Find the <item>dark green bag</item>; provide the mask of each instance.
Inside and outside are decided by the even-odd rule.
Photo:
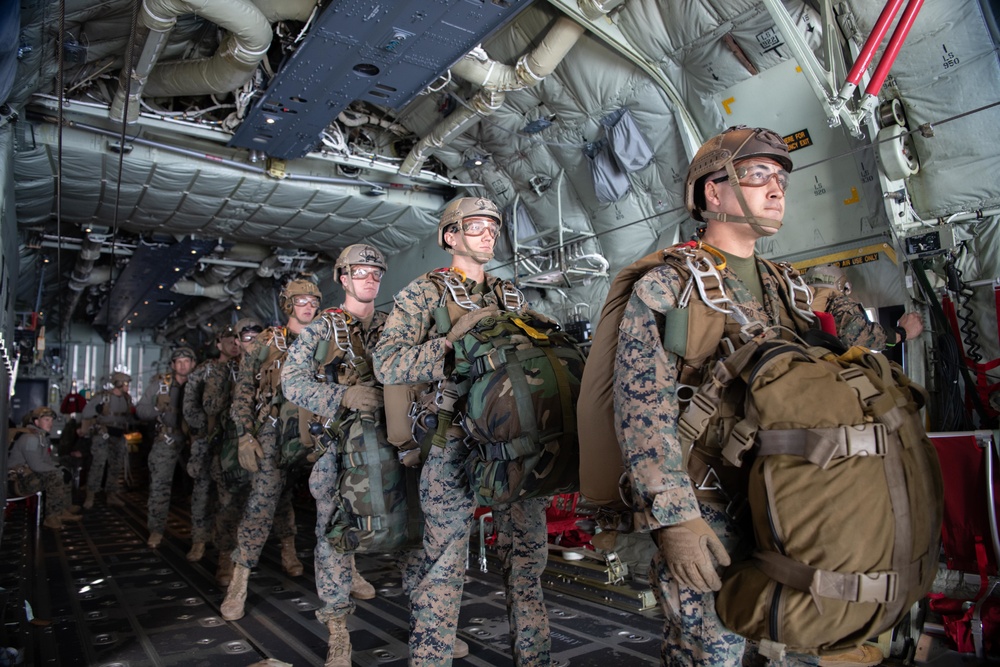
[[[455,344],[456,375],[468,378],[464,427],[476,443],[464,466],[476,498],[481,505],[492,506],[529,498],[577,491],[579,486],[579,445],[577,436],[575,407],[584,366],[584,358],[575,341],[555,324],[530,314],[502,311],[498,316],[485,318],[468,334]]]
[[[422,541],[423,520],[417,491],[420,469],[403,466],[399,459],[399,449],[388,442],[384,423],[369,416],[354,416],[344,425],[346,432],[327,435],[337,441],[339,468],[337,485],[339,505],[331,519],[327,539],[338,552],[392,553],[402,549],[419,547]]]
[[[223,480],[229,491],[236,491],[250,484],[252,474],[241,466],[239,462],[238,438],[234,422],[228,418],[224,418],[221,430],[220,428],[213,437],[221,439],[221,444],[212,443],[212,451],[219,447],[220,464]]]

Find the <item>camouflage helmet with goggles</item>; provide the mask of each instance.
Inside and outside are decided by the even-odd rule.
[[[793,169],[786,144],[782,137],[771,130],[738,125],[729,128],[708,140],[700,147],[688,168],[685,186],[685,206],[693,218],[699,221],[706,221],[704,216],[706,205],[704,194],[704,183],[706,177],[718,171],[735,169],[734,163],[756,157],[773,159],[789,172]],[[732,219],[737,222],[745,221]]]
[[[216,336],[216,341],[220,341],[225,338],[239,338],[236,328],[232,325],[226,325],[218,329]]]
[[[26,415],[28,423],[47,417],[55,419],[56,415],[55,411],[46,406],[39,406],[32,410]]]
[[[355,265],[361,265],[374,266],[386,271],[387,267],[383,254],[375,247],[367,244],[353,244],[343,249],[336,260],[333,276],[335,282],[339,284],[341,275],[350,275],[350,266]]]
[[[111,382],[114,387],[122,387],[126,384],[130,383],[133,380],[129,374],[122,372],[114,372],[111,377]]]
[[[192,348],[187,346],[179,346],[172,351],[170,358],[171,362],[183,358],[189,358],[193,361],[197,361],[197,357],[196,354]]]
[[[293,297],[302,295],[313,296],[320,300],[322,299],[322,294],[317,285],[311,281],[303,278],[299,278],[288,282],[283,288],[279,296],[279,306],[286,315],[292,315],[294,306],[292,301]]]
[[[263,331],[263,326],[257,319],[250,317],[244,317],[237,321],[233,328],[237,336],[240,337],[247,331],[251,331],[255,333],[259,333]]]
[[[460,227],[462,222],[465,218],[476,216],[483,216],[491,218],[497,222],[498,226],[502,224],[502,215],[495,203],[488,199],[481,197],[468,197],[457,199],[448,204],[443,212],[438,226],[437,239],[439,247],[446,250],[450,247],[444,239],[445,232],[453,225]]]

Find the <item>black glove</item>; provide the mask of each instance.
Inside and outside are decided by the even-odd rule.
[[[64,467],[60,468],[63,478],[63,482],[67,484],[71,483],[73,476],[70,470]]]

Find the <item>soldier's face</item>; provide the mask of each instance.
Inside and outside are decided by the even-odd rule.
[[[195,366],[195,360],[185,356],[174,360],[171,365],[175,373],[180,376],[188,376]]]
[[[763,185],[755,187],[746,186],[741,188],[750,213],[757,218],[781,221],[784,214],[784,193],[777,178],[770,178]],[[713,210],[730,215],[741,216],[745,215],[734,190],[727,181],[706,183],[706,200],[710,205],[714,205]],[[780,164],[768,158],[753,158],[734,164],[736,168],[755,165],[764,170],[776,173],[784,170]]]
[[[237,357],[240,353],[241,348],[238,341],[238,338],[234,336],[227,336],[219,340],[218,345],[220,352],[230,358]]]
[[[51,416],[43,416],[33,421],[37,427],[48,433],[51,431],[54,422],[54,418]]]
[[[298,305],[293,302],[293,308],[292,317],[304,325],[311,323],[318,311],[319,307],[316,299],[311,299],[303,305]]]
[[[342,281],[350,280],[357,300],[363,303],[368,303],[372,301],[377,297],[381,283],[382,273],[378,267],[365,265],[354,265],[349,276],[342,276]]]

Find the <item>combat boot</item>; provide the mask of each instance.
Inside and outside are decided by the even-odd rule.
[[[470,649],[467,643],[457,637],[456,636],[453,649],[453,659],[460,659],[468,656],[470,652]]]
[[[346,625],[346,616],[341,616],[328,621],[327,625],[329,632],[328,651],[324,667],[352,667],[351,657],[352,649],[349,634]]]
[[[250,569],[240,564],[234,564],[232,577],[224,600],[220,609],[222,617],[228,621],[238,620],[244,616],[244,610],[247,594],[247,588]]]
[[[281,561],[283,569],[288,575],[293,577],[302,575],[304,571],[304,567],[298,558],[295,549],[294,536],[281,539]]]
[[[360,600],[367,600],[375,598],[376,594],[374,586],[363,577],[356,568],[354,556],[351,554],[351,583],[350,596]]]
[[[74,514],[68,510],[64,510],[58,517],[63,521],[82,521],[82,516],[78,514]]]
[[[160,544],[162,540],[163,534],[156,532],[151,532],[147,541],[147,546],[152,549],[156,549]]]
[[[79,514],[83,511],[82,510],[81,506],[73,504],[66,509],[71,513],[75,514]]]
[[[125,503],[118,493],[107,493],[106,496],[106,502],[107,506],[112,507],[124,507]]]
[[[88,510],[93,508],[95,496],[94,492],[88,488],[86,491],[86,495],[85,500],[83,504],[83,508]]]
[[[43,524],[45,527],[56,530],[61,530],[63,526],[62,522],[59,516],[55,515],[51,516],[48,516],[44,519]]]
[[[229,555],[222,555],[219,559],[217,570],[215,576],[217,584],[222,587],[228,587],[232,579],[234,568],[234,564]]]
[[[868,644],[864,644],[854,649],[841,653],[821,657],[819,663],[820,667],[869,667],[881,664],[884,657],[882,651],[877,647]]]
[[[201,560],[205,552],[205,542],[194,542],[190,550],[186,555],[186,559],[191,562],[197,562]]]

